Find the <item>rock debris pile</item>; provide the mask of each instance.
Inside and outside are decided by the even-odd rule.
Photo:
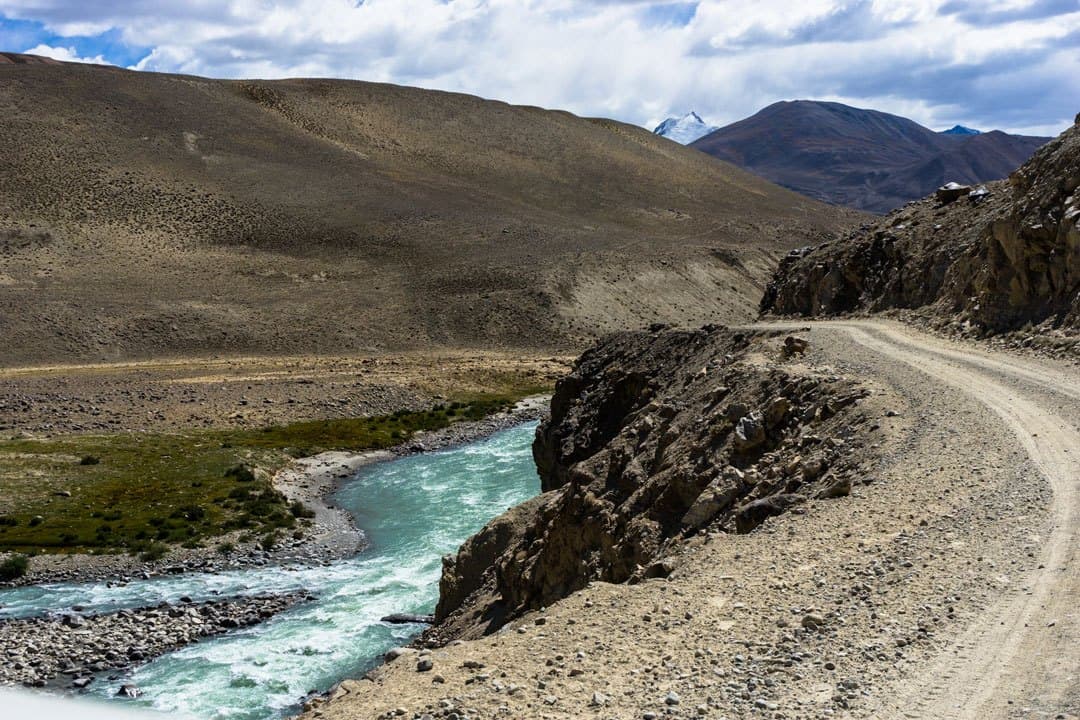
[[[130,667],[203,638],[260,623],[297,604],[311,599],[313,595],[305,591],[288,594],[211,600],[199,603],[189,601],[96,615],[77,612],[47,617],[0,619],[0,643],[4,656],[0,666],[0,684],[21,684],[39,687],[52,684],[81,689],[91,685],[97,673]]]

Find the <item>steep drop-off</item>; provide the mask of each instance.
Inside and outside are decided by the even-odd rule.
[[[864,226],[845,239],[791,252],[782,262],[760,305],[764,312],[786,315],[815,316],[895,308],[918,309],[924,314],[959,331],[979,336],[1016,330],[1032,324],[1050,335],[1075,335],[1080,326],[1080,148],[1080,116],[1078,123],[1041,149],[1007,180],[977,188],[952,188],[904,207],[876,223]]]
[[[462,95],[371,83],[333,80],[223,81],[0,56],[0,180],[0,364],[224,353],[330,353],[439,347],[580,348],[598,334],[649,323],[749,319],[753,301],[777,258],[793,246],[826,239],[850,223],[855,214],[830,208],[632,126]]]
[[[534,449],[544,494],[497,519],[463,545],[458,556],[445,558],[436,628],[428,636],[434,640],[473,636],[494,630],[508,619],[554,602],[596,580],[618,583],[668,575],[673,567],[667,553],[683,538],[706,529],[748,533],[768,518],[798,507],[809,498],[842,497],[851,490],[850,466],[862,441],[855,432],[856,404],[866,392],[849,381],[810,370],[798,360],[806,342],[796,337],[707,327],[696,331],[663,329],[617,335],[581,356],[573,372],[558,383],[550,416],[538,429]]]

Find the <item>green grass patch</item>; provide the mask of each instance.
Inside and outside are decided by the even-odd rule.
[[[164,556],[172,546],[198,547],[206,540],[238,529],[266,545],[276,543],[282,532],[299,533],[313,513],[298,503],[290,503],[270,485],[270,476],[292,459],[330,450],[358,451],[387,448],[404,441],[417,431],[439,429],[458,421],[478,419],[502,409],[537,389],[529,387],[511,396],[477,396],[461,398],[434,409],[367,418],[336,419],[294,423],[251,430],[200,430],[174,434],[135,433],[100,436],[67,436],[44,440],[0,441],[0,500],[6,508],[0,519],[0,551],[35,552],[131,552],[150,559]]]

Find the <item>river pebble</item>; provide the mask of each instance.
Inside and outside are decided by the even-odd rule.
[[[226,632],[231,629],[256,625],[297,604],[312,599],[313,595],[304,591],[287,594],[212,600],[200,603],[161,604],[157,606],[96,615],[73,612],[36,618],[0,619],[0,647],[4,648],[0,668],[0,684],[21,684],[38,687],[51,684],[78,689],[89,687],[96,673],[132,666],[206,637]],[[62,676],[69,679],[56,682]]]

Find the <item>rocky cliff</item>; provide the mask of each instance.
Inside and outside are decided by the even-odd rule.
[[[525,611],[548,605],[595,580],[620,583],[672,573],[671,548],[682,539],[705,529],[746,534],[772,516],[797,508],[809,498],[842,497],[851,489],[850,458],[862,440],[852,429],[864,391],[850,381],[813,371],[799,360],[806,341],[780,334],[738,332],[714,326],[691,331],[656,328],[650,331],[619,334],[584,354],[555,390],[550,417],[538,429],[533,450],[542,479],[543,495],[499,517],[466,543],[456,557],[446,557],[435,627],[427,639],[437,641],[484,634]]]
[[[762,301],[762,311],[786,315],[812,316],[896,308],[921,308],[924,313],[969,334],[988,335],[1040,324],[1045,332],[1073,335],[1080,329],[1080,153],[1080,115],[1075,125],[1037,152],[1033,158],[1004,181],[973,188],[958,186],[944,187],[933,196],[907,205],[876,223],[865,225],[845,239],[792,252],[781,264]]]

